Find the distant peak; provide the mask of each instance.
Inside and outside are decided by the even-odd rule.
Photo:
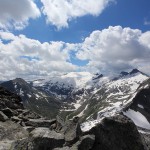
[[[129,74],[128,72],[122,71],[120,74],[121,76],[125,76]]]
[[[12,81],[18,81],[16,82],[22,81],[20,82],[25,82],[25,80],[21,78],[17,78]]]
[[[22,84],[27,84],[27,83],[24,79],[20,78],[16,78],[17,79],[10,80],[15,84],[17,83]]]
[[[130,75],[138,73],[142,73],[137,69],[134,69],[130,72],[129,73]]]
[[[103,74],[97,74],[99,73],[95,74],[95,78],[94,76],[92,80],[95,80],[103,77]]]

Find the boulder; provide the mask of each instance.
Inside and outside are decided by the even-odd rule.
[[[0,150],[11,150],[12,143],[15,142],[10,140],[6,140],[4,141],[0,141]]]
[[[19,149],[24,150],[28,149],[29,150],[51,150],[58,147],[62,147],[65,142],[64,140],[64,136],[61,134],[54,131],[51,131],[47,128],[37,128],[33,130],[30,134],[30,138],[25,139],[16,141],[12,146],[12,150],[17,150]]]
[[[44,127],[51,128],[49,127],[57,121],[55,119],[51,120],[35,119],[29,119],[29,121],[25,122],[26,127],[27,126],[38,127]]]
[[[6,121],[4,122],[0,122],[0,141],[11,140],[16,140],[21,139],[27,137],[28,137],[28,132],[19,125],[15,123],[14,123],[11,121]]]
[[[12,122],[13,121],[6,121],[4,122],[0,122],[0,150],[11,150],[11,146],[13,143],[15,141],[19,139],[23,139],[28,137],[29,135],[27,131],[23,129],[20,125],[17,124]]]
[[[143,138],[148,148],[148,150],[150,149],[150,130],[145,129],[141,128],[138,128],[140,134]]]
[[[91,150],[91,148],[92,148],[95,141],[95,135],[86,135],[82,137],[81,136],[80,140],[71,147],[70,150]]]
[[[51,126],[52,129],[55,129],[55,131],[60,132],[61,129],[65,126],[65,122],[64,121],[61,117],[57,115],[56,118],[56,123]]]
[[[64,135],[56,132],[55,131],[51,131],[47,128],[37,128],[31,132],[32,138],[32,142],[34,146],[34,148],[35,150],[39,150],[43,149],[43,150],[56,148],[58,147],[62,147],[65,142],[64,139]]]
[[[1,110],[0,112],[0,121],[4,121],[3,122],[7,120],[8,120],[8,118]]]
[[[7,118],[11,118],[13,116],[18,115],[18,112],[14,110],[7,108],[0,110],[7,116],[9,117]]]
[[[21,115],[22,117],[30,119],[37,119],[41,118],[41,116],[35,113],[28,110],[24,110]]]
[[[79,124],[78,121],[79,118],[76,117],[72,120],[68,121],[64,127],[63,127],[61,131],[64,133],[66,144],[67,146],[70,145],[74,144],[76,142],[78,142],[76,141],[80,139],[79,138],[82,134],[82,132]]]
[[[143,140],[138,132],[136,127],[134,123],[128,118],[122,115],[118,115],[114,117],[104,118],[102,122],[98,124],[85,134],[94,134],[95,136],[95,141],[92,149],[90,150],[145,150],[147,149],[144,143],[143,144]]]
[[[8,108],[16,110],[17,109],[23,109],[23,106],[21,98],[17,95],[16,95],[13,93],[12,93],[4,88],[2,87],[0,87],[0,109],[4,109],[8,107]]]
[[[16,116],[12,116],[11,119],[13,122],[18,122],[22,120]]]
[[[71,150],[68,146],[67,147],[57,148],[52,149],[54,150]]]
[[[35,129],[34,127],[30,126],[27,126],[23,127],[25,130],[29,132],[29,133]]]

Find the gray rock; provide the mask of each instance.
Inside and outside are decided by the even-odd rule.
[[[0,141],[0,150],[11,150],[12,144],[14,141],[10,140],[6,140],[4,141]]]
[[[0,110],[7,116],[9,117],[7,118],[12,118],[10,117],[14,116],[18,115],[18,112],[14,110],[7,108]]]
[[[66,124],[63,128],[62,130],[64,133],[66,144],[67,145],[72,145],[73,144],[78,140],[82,133],[80,126],[78,122],[77,118],[72,119],[74,120],[68,121],[68,123],[66,123]]]
[[[51,129],[55,129],[56,132],[60,132],[63,127],[65,126],[65,122],[64,121],[61,117],[57,115],[56,118],[56,123],[51,126]]]
[[[0,112],[0,121],[4,121],[3,122],[7,120],[8,120],[8,118],[1,110]]]
[[[20,125],[17,124],[12,122],[13,121],[7,121],[3,122],[0,122],[0,150],[11,150],[11,145],[12,147],[13,142],[19,139],[27,138],[29,136],[27,131],[23,129]]]
[[[29,132],[33,131],[35,128],[31,126],[25,126],[27,127],[22,127]]]
[[[4,122],[0,122],[0,141],[11,140],[16,140],[21,139],[27,137],[28,137],[28,132],[19,125],[15,123],[14,123],[11,121],[6,121]]]
[[[44,150],[49,149],[53,149],[58,147],[62,147],[65,142],[64,137],[64,135],[56,132],[55,131],[51,131],[47,128],[37,128],[31,132],[32,138],[33,139],[32,142],[34,146],[34,148],[35,150],[39,150],[43,149]]]
[[[12,121],[17,122],[21,121],[21,119],[16,116],[12,116],[11,119]]]
[[[57,121],[55,119],[51,120],[35,119],[29,119],[29,121],[25,122],[26,127],[27,126],[40,127],[48,127],[48,128]]]
[[[81,136],[80,140],[71,147],[70,150],[91,150],[91,148],[92,148],[95,141],[95,135],[86,135],[82,137]]]
[[[24,150],[28,149],[29,150],[51,150],[58,147],[63,147],[64,142],[65,144],[64,137],[62,134],[58,133],[54,132],[56,131],[51,131],[47,128],[37,128],[33,130],[30,134],[30,138],[25,139],[16,141],[17,142],[13,143],[12,150],[17,150],[19,149]]]
[[[90,150],[91,149],[93,145],[95,140],[95,136],[93,135],[86,135],[82,137],[78,140],[80,141],[78,141],[71,147],[65,146],[67,147],[58,148],[52,149],[55,150]]]
[[[22,117],[30,119],[37,119],[41,118],[41,116],[28,110],[24,110],[21,115]]]
[[[102,122],[103,123],[98,124],[94,127],[88,132],[85,134],[94,134],[95,136],[95,141],[92,149],[90,150],[146,150],[145,144],[144,144],[142,139],[136,128],[135,124],[128,118],[122,115],[118,115],[114,117],[104,118]]]
[[[72,150],[68,147],[63,147],[61,148],[55,148],[52,150]]]

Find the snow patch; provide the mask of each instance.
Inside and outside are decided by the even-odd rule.
[[[24,93],[22,89],[20,89],[19,95],[24,96]]]
[[[30,98],[33,97],[29,94],[26,95]]]
[[[131,109],[130,109],[127,111],[122,113],[131,119],[137,126],[147,129],[150,129],[150,124],[146,118],[139,112],[137,110],[137,112]]]
[[[144,109],[144,107],[142,105],[138,104],[138,107]]]
[[[88,108],[88,104],[87,104],[84,110],[80,112],[81,113],[76,116],[80,117],[84,115],[84,111]]]

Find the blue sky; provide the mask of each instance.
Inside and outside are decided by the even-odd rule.
[[[0,48],[0,56],[2,60],[0,71],[5,73],[0,73],[1,79],[7,78],[20,76],[33,75],[36,71],[36,76],[47,76],[52,72],[88,71],[93,72],[117,72],[130,69],[136,67],[149,74],[148,69],[150,70],[149,60],[150,52],[150,0],[87,0],[73,1],[61,0],[14,0],[13,2],[8,0],[2,0],[0,3],[0,41],[1,39]],[[8,76],[8,71],[11,75]],[[7,64],[4,64],[4,60]]]
[[[86,16],[77,18],[69,22],[69,26],[68,28],[64,28],[60,30],[57,30],[56,26],[51,25],[47,25],[45,21],[45,16],[43,15],[39,18],[35,20],[30,20],[29,22],[29,26],[27,26],[24,30],[18,31],[14,30],[13,33],[17,35],[22,34],[23,34],[30,38],[36,39],[42,42],[55,41],[61,41],[74,43],[78,42],[82,42],[82,39],[90,35],[91,32],[95,30],[100,30],[110,27],[108,26],[113,26],[120,25],[123,27],[130,27],[134,29],[139,29],[143,31],[145,31],[150,30],[150,25],[144,25],[144,21],[146,21],[150,22],[150,1],[148,0],[117,0],[117,1],[106,8],[101,15],[97,16],[87,15]],[[40,1],[36,0],[38,6],[41,7],[42,5]]]

